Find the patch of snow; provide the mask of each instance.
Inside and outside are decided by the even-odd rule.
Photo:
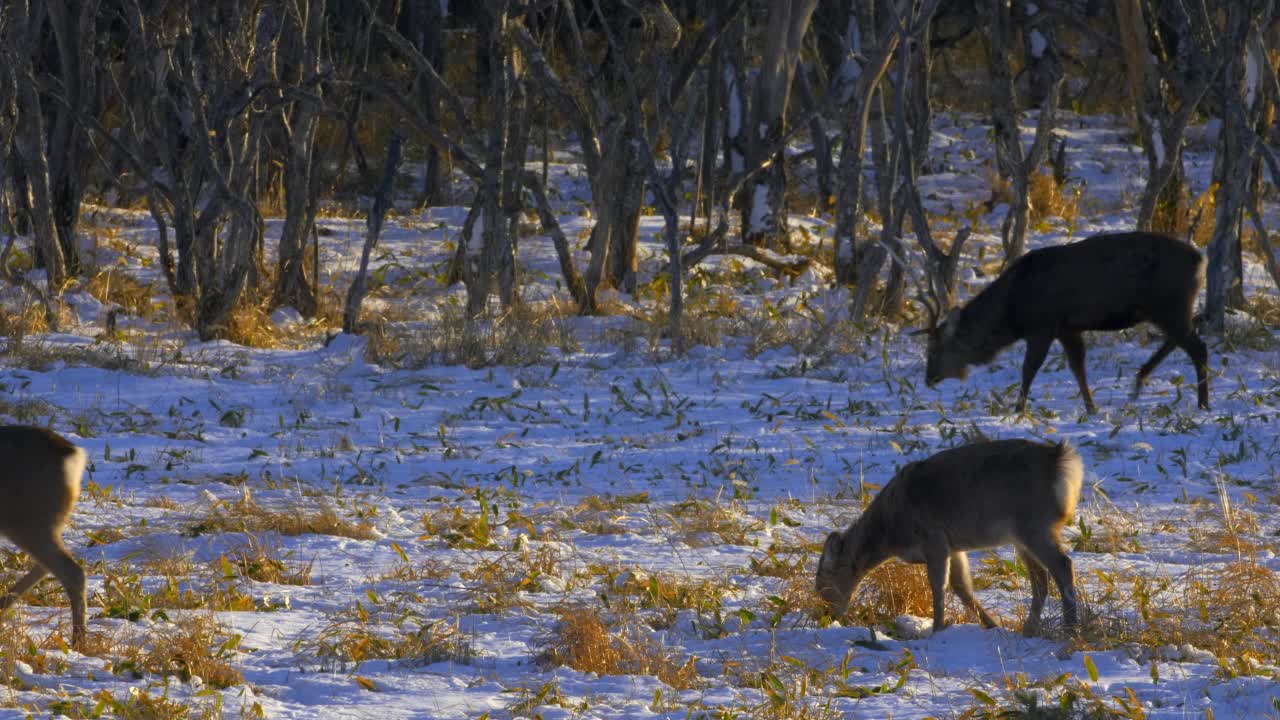
[[[932,633],[933,620],[910,615],[904,614],[898,616],[895,621],[896,636],[908,640],[917,640],[929,637]]]
[[[281,327],[301,324],[305,322],[305,319],[299,311],[290,306],[286,306],[277,309],[270,314],[271,323],[277,327]]]
[[[726,105],[728,110],[727,125],[727,132],[730,137],[736,137],[741,133],[742,121],[743,103],[740,89],[737,82],[737,78],[732,67],[726,66],[723,72],[723,78],[728,94]]]
[[[842,63],[838,70],[835,93],[839,103],[844,104],[850,102],[857,87],[857,82],[863,72],[862,67],[857,55],[849,54]]]
[[[1165,150],[1160,123],[1158,118],[1149,118],[1152,129],[1152,147],[1156,162],[1157,167],[1163,167],[1166,159]]]
[[[1250,42],[1248,46],[1245,61],[1245,108],[1252,108],[1258,94],[1258,87],[1261,77],[1261,59],[1256,43]]]
[[[771,210],[768,200],[768,186],[765,182],[756,183],[753,191],[750,217],[748,223],[748,232],[753,233],[761,233],[767,231],[767,221]]]
[[[847,264],[852,262],[854,257],[854,242],[852,237],[837,238],[835,243],[836,249],[836,257],[839,262]]]
[[[1041,58],[1047,48],[1048,43],[1043,34],[1038,30],[1032,30],[1029,36],[1030,50],[1032,57]]]
[[[844,36],[844,46],[847,52],[857,55],[862,54],[861,35],[856,12],[850,12]]]

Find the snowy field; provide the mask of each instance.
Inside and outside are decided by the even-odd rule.
[[[296,341],[276,350],[200,342],[173,320],[120,316],[121,340],[102,340],[103,306],[85,292],[70,292],[64,333],[25,337],[0,370],[5,420],[49,425],[88,449],[91,466],[67,542],[89,569],[89,647],[84,655],[66,648],[71,626],[60,587],[47,579],[0,623],[0,719],[50,716],[349,718],[690,718],[1280,717],[1280,526],[1276,419],[1280,414],[1280,346],[1273,330],[1242,314],[1211,344],[1211,411],[1195,409],[1192,364],[1180,351],[1163,362],[1136,403],[1127,399],[1135,371],[1157,347],[1147,330],[1090,337],[1089,374],[1100,413],[1088,417],[1056,345],[1032,389],[1029,416],[1013,415],[1021,344],[959,381],[924,387],[923,342],[909,327],[860,330],[843,321],[849,295],[831,289],[825,269],[782,282],[742,257],[708,263],[692,277],[697,312],[722,311],[716,341],[674,359],[654,328],[655,298],[610,296],[614,316],[556,318],[545,333],[530,332],[518,365],[445,365],[462,290],[436,284],[465,209],[439,208],[396,216],[374,258],[382,286],[364,305],[400,339],[396,358],[370,356],[362,340],[324,338],[278,315]],[[1065,531],[1087,613],[1080,637],[1063,635],[1056,593],[1049,599],[1045,634],[1027,639],[1019,633],[1031,589],[1010,548],[971,556],[979,598],[1003,626],[986,632],[950,598],[951,629],[930,637],[924,572],[892,564],[866,583],[843,624],[818,617],[811,582],[824,535],[853,521],[863,504],[903,463],[976,438],[1070,439],[1086,461],[1085,487],[1076,519]],[[1074,118],[1064,131],[1080,216],[1036,225],[1032,247],[1130,227],[1145,165],[1122,123]],[[962,266],[963,298],[988,282],[973,269],[997,258],[1000,214],[980,207],[990,194],[987,128],[939,116],[923,190],[935,214],[979,221]],[[161,288],[147,216],[101,209],[89,226],[111,229],[97,260]],[[343,292],[362,243],[363,221],[323,219],[324,279]],[[549,240],[534,234],[520,239],[529,301],[565,300]],[[586,177],[579,167],[553,167],[567,235],[585,237]],[[642,279],[663,262],[659,216],[642,217]],[[1200,128],[1187,162],[1198,194],[1205,187],[1213,146]],[[793,222],[830,254],[830,229],[823,218],[796,217]],[[1250,295],[1275,295],[1256,258],[1246,272]],[[492,327],[494,349],[521,331],[518,318]],[[21,574],[18,557],[2,561],[6,586]],[[1062,714],[1013,715],[1048,705]]]

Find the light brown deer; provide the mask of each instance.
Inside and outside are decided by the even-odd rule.
[[[6,466],[0,473],[0,493],[5,499],[0,505],[0,532],[31,557],[32,568],[0,598],[0,610],[6,609],[47,574],[54,574],[69,596],[73,631],[73,644],[81,648],[86,640],[85,616],[86,610],[84,570],[62,543],[61,535],[78,497],[86,459],[85,452],[54,432],[41,428],[22,426],[0,426],[0,462]]]
[[[1075,510],[1084,471],[1078,452],[1065,443],[1047,444],[1023,440],[1007,440],[976,443],[942,451],[924,460],[907,464],[895,475],[847,531],[828,535],[817,570],[816,589],[836,617],[843,616],[862,577],[891,557],[926,565],[933,599],[933,631],[945,629],[944,588],[947,584],[987,629],[997,624],[974,598],[966,551],[1012,544],[1027,569],[1032,588],[1032,603],[1023,630],[1028,635],[1037,633],[1048,590],[1048,578],[1052,576],[1062,597],[1064,626],[1074,628],[1077,613],[1072,564],[1061,543],[1060,529]]]

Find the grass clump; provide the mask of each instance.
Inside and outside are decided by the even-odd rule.
[[[849,615],[858,624],[882,624],[894,621],[900,615],[906,614],[922,617],[932,617],[932,594],[924,565],[903,563],[897,560],[890,560],[866,575],[861,583],[855,600],[850,604]]]
[[[150,284],[143,284],[127,273],[113,267],[100,270],[88,280],[84,287],[85,291],[105,305],[118,307],[131,315],[146,318],[150,316],[153,308],[153,299],[154,287]]]
[[[414,368],[432,365],[464,365],[471,368],[502,366],[523,366],[544,361],[554,352],[569,353],[579,348],[566,318],[576,314],[572,306],[556,300],[536,303],[518,303],[499,315],[477,319],[468,319],[463,305],[455,303],[446,304],[436,316],[426,322],[382,329],[379,344],[383,357],[391,353],[393,348],[398,349],[398,357],[389,358],[397,366]]]
[[[682,658],[674,651],[661,646],[639,625],[619,622],[612,623],[596,608],[573,608],[561,611],[557,628],[547,640],[547,646],[542,658],[547,665],[569,667],[579,671],[604,675],[652,675],[674,689],[682,690],[696,687],[700,680],[694,657]]]
[[[318,534],[344,537],[360,540],[371,540],[377,537],[373,527],[364,520],[354,522],[342,517],[328,504],[322,501],[309,505],[299,505],[282,510],[272,510],[261,507],[246,493],[238,501],[231,503],[220,501],[212,507],[207,516],[189,528],[185,534],[191,537],[220,532],[236,532],[253,533],[274,532],[284,536],[295,536],[307,534]]]
[[[1125,574],[1124,578],[1100,570],[1084,577],[1091,612],[1076,643],[1081,648],[1107,649],[1121,647],[1143,658],[1156,653],[1166,660],[1177,660],[1195,656],[1196,651],[1208,651],[1216,657],[1220,674],[1227,678],[1255,673],[1280,653],[1280,575],[1252,559],[1242,559],[1215,566],[1197,568],[1176,577]]]
[[[826,612],[826,606],[814,590],[814,559],[820,555],[821,548],[814,544],[804,544],[798,547],[785,547],[775,543],[761,556],[750,558],[749,570],[755,575],[777,579],[776,591],[767,597],[765,611],[775,617],[798,611],[811,618],[821,618]]]
[[[459,576],[466,584],[476,612],[494,613],[513,608],[530,606],[525,593],[562,592],[568,589],[571,579],[565,577],[562,558],[559,552],[546,545],[532,550],[526,546],[519,551],[503,554],[496,558],[481,561],[460,572]]]
[[[448,662],[469,664],[476,653],[454,619],[423,620],[408,608],[387,606],[377,596],[371,596],[369,604],[356,603],[331,617],[329,623],[315,632],[310,632],[295,644],[295,650],[315,659],[326,672],[358,665],[369,660],[394,660],[420,665]]]
[[[241,577],[260,582],[301,586],[310,585],[313,563],[309,561],[304,564],[291,567],[281,555],[278,545],[261,540],[250,534],[243,544],[230,550],[222,556],[221,561],[224,577]]]
[[[212,719],[223,717],[217,705],[204,703],[199,707],[193,707],[174,700],[164,695],[154,695],[144,690],[131,690],[122,700],[108,690],[104,689],[93,694],[92,703],[75,700],[58,700],[50,703],[49,713],[78,720],[87,720],[105,717],[116,718],[120,720],[179,720]]]
[[[240,636],[228,633],[210,614],[193,614],[156,626],[144,637],[133,637],[115,645],[114,654],[118,657],[112,668],[115,674],[132,673],[139,676],[144,673],[176,677],[185,682],[191,682],[196,676],[214,688],[226,688],[244,684],[244,678],[240,671],[232,664],[238,653]]]
[[[1073,227],[1079,215],[1080,195],[1079,188],[1067,192],[1065,183],[1059,185],[1052,172],[1035,172],[1029,177],[1028,199],[1030,206],[1030,219],[1032,223],[1046,222],[1051,218],[1060,218]]]
[[[262,609],[254,599],[240,590],[233,581],[218,572],[212,580],[200,581],[183,572],[173,572],[160,576],[144,576],[127,567],[106,567],[102,569],[104,581],[102,590],[93,597],[90,603],[102,607],[104,616],[137,622],[146,617],[165,619],[169,610],[253,611]]]
[[[657,573],[650,575],[638,570],[626,570],[616,576],[612,582],[613,591],[618,595],[634,598],[639,608],[662,611],[671,617],[680,610],[691,610],[702,613],[720,610],[729,588],[725,583],[712,579],[684,577],[669,573]]]
[[[725,504],[697,498],[692,498],[673,505],[667,512],[680,540],[691,547],[707,547],[721,544],[749,545],[748,536],[764,528],[763,522],[751,517],[736,503]]]

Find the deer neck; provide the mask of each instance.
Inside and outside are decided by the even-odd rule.
[[[993,286],[976,297],[958,313],[955,342],[963,351],[968,365],[987,364],[1002,350],[1017,341],[1019,337],[1007,317],[1008,302],[1002,287]]]

